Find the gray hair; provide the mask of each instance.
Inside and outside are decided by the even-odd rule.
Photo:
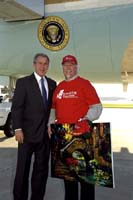
[[[36,53],[33,59],[33,63],[35,63],[38,57],[43,57],[47,59],[47,60],[49,64],[50,60],[49,57],[45,54],[41,53],[37,53],[37,55]]]

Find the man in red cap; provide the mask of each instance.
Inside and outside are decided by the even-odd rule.
[[[101,114],[102,110],[102,105],[94,87],[93,87],[89,81],[79,76],[78,75],[78,63],[76,58],[72,55],[66,55],[62,60],[63,73],[66,79],[59,83],[59,84],[54,92],[53,96],[53,100],[52,107],[49,120],[49,124],[54,123],[62,123],[60,124],[68,123],[73,124],[71,123],[77,124],[80,129],[80,132],[84,133],[87,129],[88,123],[88,121],[92,121],[98,119]],[[65,185],[65,200],[71,200],[69,199],[78,200],[78,182],[74,181],[64,181]],[[95,195],[94,186],[90,184],[85,183],[81,183],[81,191],[80,200],[93,200],[95,199]],[[51,130],[49,128],[49,135],[51,134]]]

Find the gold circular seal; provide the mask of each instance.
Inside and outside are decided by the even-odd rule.
[[[58,51],[64,48],[67,44],[69,40],[69,30],[67,25],[65,21],[61,18],[57,16],[49,16],[44,19],[43,19],[39,25],[38,30],[38,37],[40,42],[43,46],[49,50],[54,51]]]

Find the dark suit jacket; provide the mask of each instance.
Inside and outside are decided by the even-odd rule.
[[[44,106],[40,89],[37,81],[34,75],[34,74],[31,75],[17,80],[16,87],[13,99],[12,107],[11,111],[13,120],[13,123],[14,129],[22,128],[22,129],[24,133],[24,137],[25,141],[34,142],[38,142],[42,140],[46,135],[46,131],[52,100],[52,98],[53,92],[56,86],[56,82],[51,79],[46,77],[48,84],[49,93],[47,110],[45,110]]]

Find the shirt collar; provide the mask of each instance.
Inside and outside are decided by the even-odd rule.
[[[68,80],[66,79],[64,80],[68,82],[75,79],[79,76],[77,74],[70,79]]]
[[[35,77],[38,82],[40,81],[42,77],[40,76],[35,72],[34,73]],[[43,78],[45,79],[45,75]]]

